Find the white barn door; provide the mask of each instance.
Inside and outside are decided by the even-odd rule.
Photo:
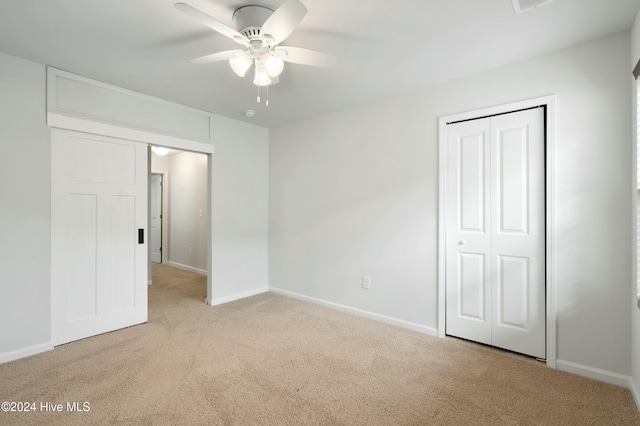
[[[542,358],[546,357],[545,278],[544,109],[538,108],[449,125],[447,149],[446,276],[446,333],[455,336]]]
[[[147,321],[147,178],[147,144],[54,129],[52,133],[52,237],[52,322],[53,342],[57,345],[145,322]]]

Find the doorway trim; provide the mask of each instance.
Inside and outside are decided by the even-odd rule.
[[[476,110],[440,117],[439,122],[439,201],[438,224],[438,337],[445,338],[446,310],[446,277],[445,273],[446,257],[446,190],[447,186],[446,177],[447,164],[446,145],[448,134],[448,123],[486,117],[541,106],[545,106],[545,220],[546,224],[545,237],[546,323],[546,366],[556,369],[557,349],[557,317],[556,294],[556,246],[555,209],[555,162],[556,140],[556,95],[545,96]]]

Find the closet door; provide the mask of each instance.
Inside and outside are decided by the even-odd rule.
[[[449,127],[447,188],[446,263],[447,296],[446,329],[447,334],[542,358],[546,357],[545,330],[545,275],[544,252],[545,243],[544,168],[544,112],[542,107],[483,119],[454,124]]]
[[[491,118],[491,158],[492,206],[491,210],[493,291],[492,345],[540,358],[546,357],[545,265],[544,118],[542,107]]]
[[[491,287],[491,216],[490,125],[490,121],[486,119],[461,122],[450,126],[448,141],[447,184],[446,246],[446,333],[452,335],[490,345],[492,340],[491,326],[492,322]]]

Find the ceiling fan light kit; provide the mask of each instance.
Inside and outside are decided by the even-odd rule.
[[[315,66],[329,67],[334,66],[337,60],[334,56],[304,48],[283,46],[280,45],[295,29],[307,13],[307,8],[298,0],[287,0],[274,11],[266,7],[251,5],[238,8],[232,16],[234,29],[186,3],[176,3],[175,7],[194,19],[243,46],[246,50],[230,50],[207,55],[193,59],[192,62],[201,64],[227,60],[234,73],[240,77],[244,77],[253,64],[254,76],[253,83],[259,88],[279,83],[279,75],[284,71],[284,62]],[[259,91],[257,102],[260,102]]]
[[[248,55],[244,52],[239,51],[237,55],[229,60],[229,63],[234,73],[240,77],[244,77],[246,73],[253,63],[253,59]]]
[[[253,83],[257,86],[262,87],[272,84],[271,78],[270,78],[269,74],[263,64],[257,62],[255,69],[255,75]]]
[[[266,55],[266,59],[262,59],[264,66],[270,77],[278,77],[282,72],[284,68],[284,64],[283,60],[272,55]]]

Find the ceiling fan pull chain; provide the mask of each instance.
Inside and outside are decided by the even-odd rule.
[[[260,103],[261,102],[260,93],[260,87],[258,84],[257,88],[258,86],[258,90],[257,103]]]
[[[266,88],[266,107],[269,107],[269,85],[267,85]]]

